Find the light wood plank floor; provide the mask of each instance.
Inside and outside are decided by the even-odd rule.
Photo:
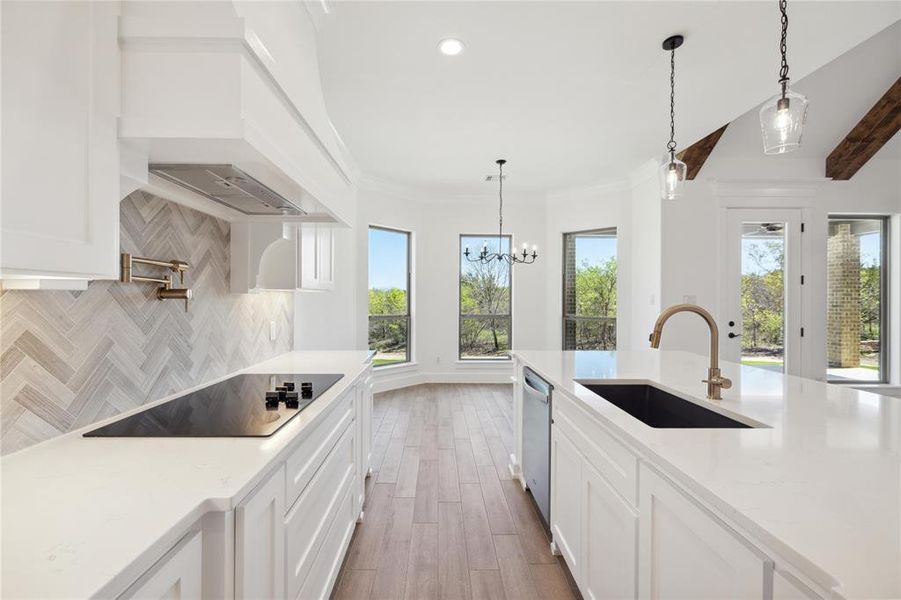
[[[513,448],[512,385],[420,385],[374,396],[373,475],[368,479],[364,522],[358,524],[332,598],[341,599],[505,599],[570,599],[576,597],[563,562],[550,553],[548,540],[529,497],[510,476],[506,463]]]

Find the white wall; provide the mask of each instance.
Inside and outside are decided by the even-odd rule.
[[[806,224],[802,240],[802,271],[805,275],[803,324],[805,331],[802,347],[803,358],[801,372],[803,376],[821,379],[826,375],[826,271],[825,260],[828,214],[861,214],[896,215],[901,212],[901,186],[897,160],[876,158],[870,161],[849,181],[831,181],[815,178],[804,180],[767,180],[764,176],[738,181],[696,181],[686,183],[686,195],[678,201],[663,203],[662,307],[691,299],[712,310],[720,324],[731,318],[726,307],[721,306],[721,288],[724,284],[719,253],[722,233],[719,229],[721,217],[727,206],[737,207],[800,208]],[[700,353],[707,353],[707,329],[698,318],[679,315],[668,324],[661,347],[665,349],[682,349]],[[898,255],[899,239],[895,236],[892,243],[891,279],[896,280],[900,277]],[[893,324],[901,320],[896,306],[889,316]],[[895,370],[890,376],[895,383],[901,375],[895,359]],[[897,349],[892,355],[898,357]]]
[[[617,227],[617,338],[627,338],[629,329],[629,260],[631,249],[628,244],[630,224],[626,222],[630,195],[628,185],[623,182],[604,186],[573,189],[550,194],[547,201],[546,215],[545,268],[545,348],[558,350],[562,347],[563,277],[563,233]]]
[[[366,325],[368,225],[380,225],[412,231],[414,244],[412,298],[413,322],[413,365],[383,368],[378,370],[377,383],[378,388],[414,383],[447,381],[492,382],[509,381],[512,366],[508,361],[483,363],[458,360],[458,324],[459,234],[490,234],[497,229],[497,196],[493,189],[482,197],[448,198],[410,198],[416,193],[410,190],[392,191],[364,185],[359,192],[359,210],[356,235],[357,263],[362,266],[357,273],[357,343],[365,346],[368,329]],[[513,235],[514,243],[538,243],[541,256],[533,265],[518,265],[513,267],[513,345],[517,348],[544,348],[546,331],[544,321],[548,261],[545,255],[545,200],[543,196],[508,191],[505,195],[504,233]]]

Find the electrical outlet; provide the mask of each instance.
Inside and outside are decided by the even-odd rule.
[[[277,326],[275,321],[269,321],[269,337],[270,341],[275,341],[277,338]]]

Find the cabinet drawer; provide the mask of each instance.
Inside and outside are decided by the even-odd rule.
[[[295,597],[304,583],[338,510],[341,499],[353,482],[354,468],[354,427],[351,423],[343,433],[340,439],[311,480],[285,519],[286,553],[286,585],[288,598]]]
[[[299,593],[295,598],[301,600],[325,599],[329,597],[337,578],[347,548],[354,530],[356,519],[353,508],[352,486],[348,483],[343,490],[337,513],[332,521],[318,554],[309,573]]]
[[[638,504],[637,487],[637,478],[638,460],[636,455],[615,439],[586,412],[567,399],[556,395],[554,399],[554,425],[563,428],[591,465],[600,472],[623,497],[634,506]]]
[[[354,418],[353,387],[338,400],[317,426],[307,433],[286,461],[286,506],[290,507],[298,498],[337,441],[340,435]]]

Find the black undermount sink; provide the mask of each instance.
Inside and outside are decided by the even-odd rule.
[[[649,385],[643,384],[582,384],[594,393],[651,427],[658,428],[751,428],[750,426],[732,419]]]

